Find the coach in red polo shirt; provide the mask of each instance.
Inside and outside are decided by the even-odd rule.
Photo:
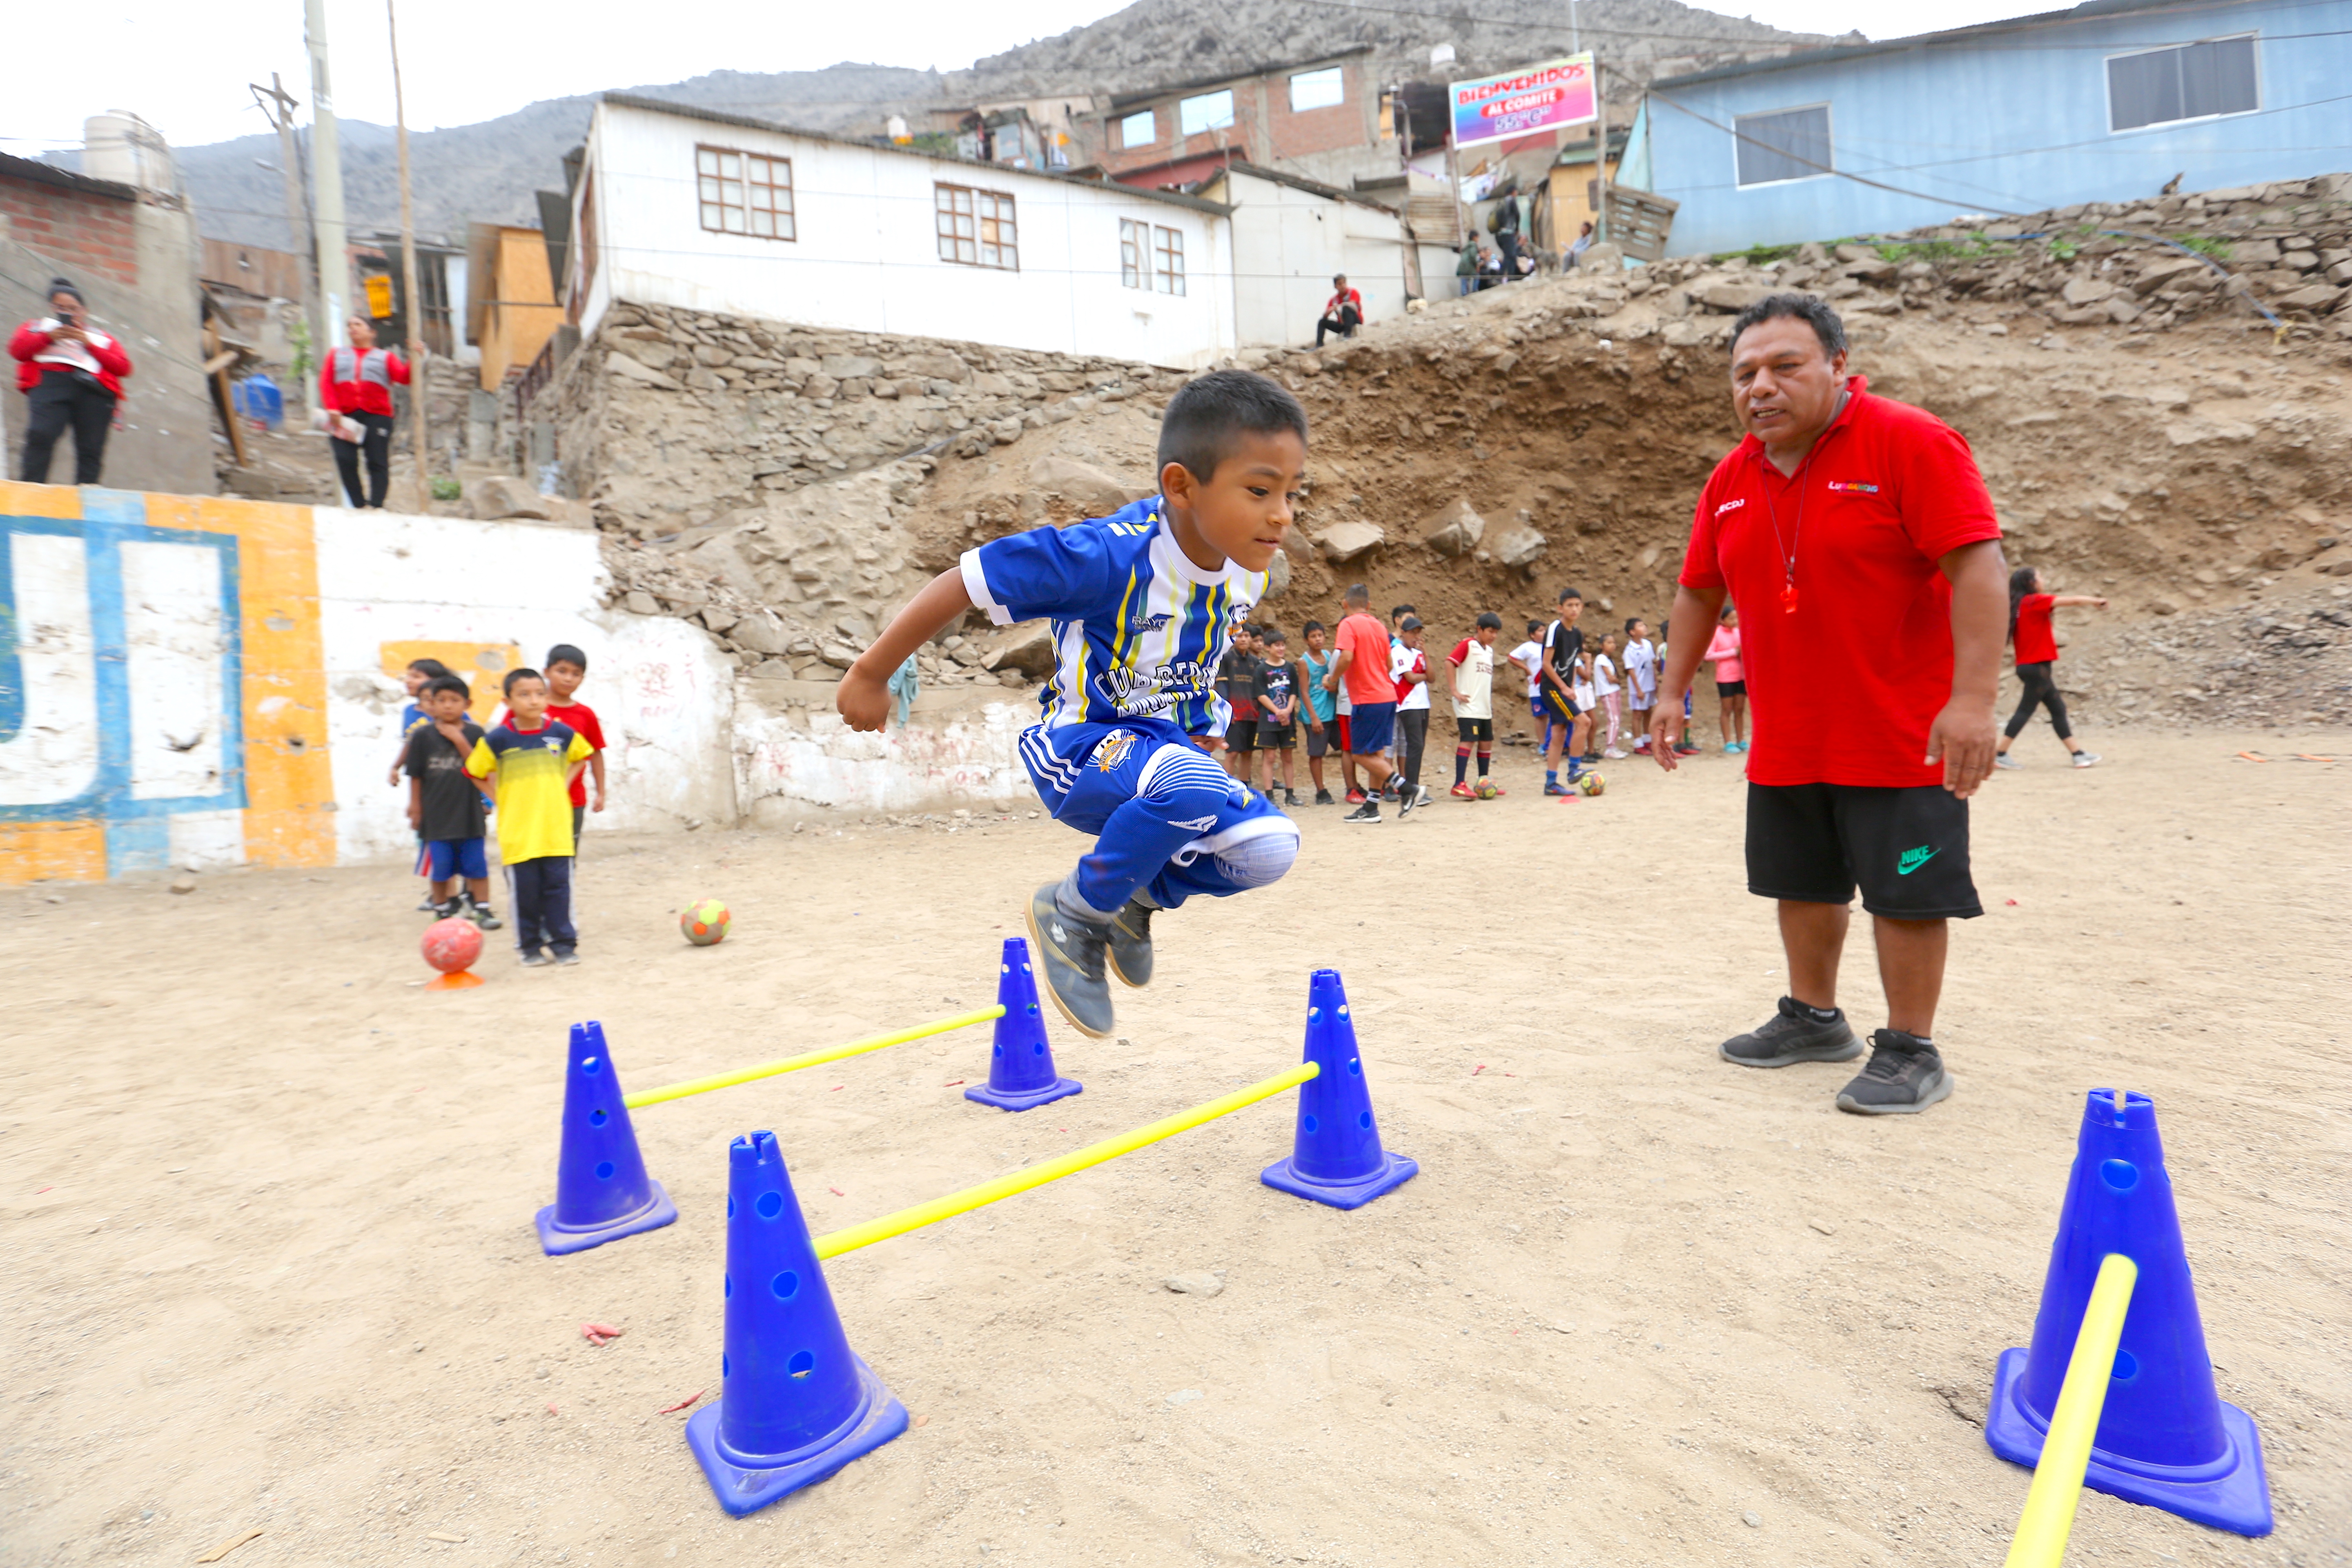
[[[1754,738],[1748,760],[1747,859],[1750,892],[1777,900],[1790,985],[1770,1021],[1719,1047],[1725,1059],[1755,1068],[1856,1058],[1863,1051],[1836,1000],[1838,973],[1856,885],[1873,921],[1889,1026],[1873,1034],[1870,1062],[1836,1097],[1841,1110],[1867,1114],[1916,1112],[1948,1095],[1952,1086],[1931,1035],[1946,964],[1948,921],[1982,913],[1969,871],[1968,800],[1992,769],[1998,669],[2007,623],[2006,572],[1993,506],[1964,438],[1926,412],[1869,395],[1864,379],[1847,375],[1843,324],[1823,302],[1802,295],[1773,295],[1737,319],[1731,341],[1732,399],[1748,436],[1717,468],[1699,500],[1672,615],[1676,627],[1711,626],[1727,595],[1739,607]],[[1674,636],[1652,726],[1652,753],[1671,772],[1682,727],[1681,700],[1707,643],[1703,634]]]

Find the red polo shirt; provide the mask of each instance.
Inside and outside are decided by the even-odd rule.
[[[1923,410],[1867,395],[1865,378],[1852,377],[1847,405],[1791,478],[1779,474],[1752,434],[1720,462],[1702,492],[1679,582],[1697,589],[1726,588],[1741,612],[1742,652],[1755,732],[1746,774],[1755,784],[1915,787],[1941,784],[1942,765],[1924,763],[1931,722],[1949,700],[1953,668],[1949,588],[1937,563],[1954,548],[2001,535],[1990,499],[1966,440]],[[1796,605],[1784,608],[1785,551],[1793,552]]]

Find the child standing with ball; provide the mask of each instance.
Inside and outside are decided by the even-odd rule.
[[[1109,978],[1140,988],[1153,977],[1152,918],[1199,893],[1222,898],[1275,882],[1297,855],[1298,828],[1262,795],[1226,773],[1195,742],[1225,727],[1229,706],[1215,689],[1222,658],[1266,588],[1266,571],[1290,523],[1305,470],[1307,423],[1300,403],[1273,380],[1238,369],[1203,374],[1178,392],[1164,412],[1158,452],[1160,492],[1103,519],[1020,532],[971,549],[905,606],[841,681],[836,705],[852,730],[882,731],[890,714],[887,678],[912,652],[978,606],[998,626],[1049,617],[1059,664],[1041,692],[1041,720],[1021,736],[1022,758],[1051,814],[1096,840],[1066,877],[1035,889],[1025,910],[1040,974],[1055,1006],[1081,1034],[1104,1038],[1115,1030]]]

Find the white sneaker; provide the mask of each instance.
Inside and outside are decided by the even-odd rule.
[[[1996,768],[2013,771],[2021,769],[2021,764],[2007,753],[2003,752],[1995,754],[1994,764]]]
[[[2073,755],[2073,765],[2077,768],[2085,768],[2097,764],[2101,760],[2100,755],[2085,751],[2077,751]]]
[[[1622,751],[1612,747],[1606,750],[1603,754],[1604,758],[1611,760],[1623,760],[1628,754]]]

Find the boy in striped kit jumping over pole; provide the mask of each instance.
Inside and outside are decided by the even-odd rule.
[[[1139,988],[1152,978],[1151,917],[1201,892],[1220,898],[1274,882],[1297,855],[1297,827],[1267,799],[1225,772],[1197,742],[1223,731],[1230,708],[1213,689],[1220,660],[1265,589],[1265,572],[1289,524],[1304,472],[1307,424],[1300,404],[1276,383],[1249,372],[1222,371],[1194,379],[1174,396],[1164,414],[1158,454],[1161,492],[1102,519],[1013,534],[970,551],[907,605],[842,681],[836,705],[853,730],[881,731],[890,711],[887,679],[914,650],[978,606],[997,625],[1050,617],[1058,667],[1041,695],[1042,719],[1022,737],[1022,757],[1052,815],[1097,840],[1067,877],[1034,893],[1026,914],[1049,994],[1072,1026],[1095,1038],[1114,1032],[1109,977]]]

